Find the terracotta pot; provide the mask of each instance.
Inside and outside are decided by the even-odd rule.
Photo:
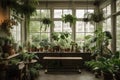
[[[39,49],[40,52],[43,52],[43,48],[41,46]]]

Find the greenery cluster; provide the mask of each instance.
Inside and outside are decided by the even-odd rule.
[[[6,9],[8,7],[13,10],[16,14],[28,15],[28,16],[32,15],[32,14],[36,9],[35,5],[37,2],[37,0],[1,0],[1,3],[0,3],[2,7],[2,8]]]
[[[13,25],[17,25],[17,22],[15,20],[11,19],[8,19],[4,20],[0,26],[0,31],[1,31],[5,32],[9,37],[11,34],[10,29],[14,28],[13,27]]]
[[[68,38],[70,34],[68,32],[64,32],[56,33],[58,32],[53,32],[51,35],[53,40],[59,41],[57,40],[62,39],[67,40],[67,38]]]
[[[41,26],[41,29],[44,26],[44,30],[46,31],[47,28],[52,24],[52,20],[49,18],[44,17],[43,19],[41,20],[44,25]],[[45,25],[45,26],[44,25]]]
[[[86,22],[90,21],[93,22],[98,23],[104,20],[103,12],[101,11],[97,12],[99,13],[90,13],[88,12],[84,14],[85,18],[83,18],[83,21]]]
[[[48,25],[52,23],[52,20],[50,18],[46,18],[46,17],[42,19],[42,23]]]
[[[85,65],[93,70],[98,71],[98,70],[103,72],[106,73],[110,73],[115,74],[115,73],[120,71],[120,52],[117,52],[113,54],[113,56],[112,54],[110,58],[100,57],[99,59],[86,62]]]
[[[76,20],[76,17],[70,14],[64,14],[66,15],[62,15],[62,18],[63,22],[67,23],[68,22],[71,24],[69,25],[75,24]]]

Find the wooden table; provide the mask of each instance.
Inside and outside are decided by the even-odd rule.
[[[64,61],[69,60],[67,61],[71,60],[74,61],[78,60],[82,60],[84,58],[80,57],[43,57],[44,60],[46,60],[46,66],[47,64],[45,72],[46,73],[50,71],[51,71],[48,66],[49,64],[50,63],[52,62],[50,61],[56,61],[61,62],[63,60]],[[76,71],[80,73],[81,73],[81,71],[77,65],[76,68],[77,69],[69,69],[70,70],[69,71],[73,72],[71,71]],[[63,69],[65,70],[61,70],[64,71],[68,70],[68,69]],[[52,71],[57,71],[55,69]],[[59,67],[61,67],[60,65]],[[58,70],[59,70],[59,69],[58,68]]]

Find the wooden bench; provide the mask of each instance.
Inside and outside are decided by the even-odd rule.
[[[61,61],[65,62],[65,61],[69,62],[70,60],[75,61],[79,61],[83,59],[82,57],[48,57],[50,56],[46,57],[46,56],[42,58],[46,61],[46,68],[45,73],[50,72],[61,71],[59,72],[63,71],[61,72],[67,72],[65,71],[70,72],[76,72],[76,71],[80,73],[81,73],[81,71],[76,63],[75,67],[77,68],[72,69],[66,68],[68,67],[61,69],[60,67],[63,67],[63,65],[60,65],[62,64]],[[60,64],[59,67],[60,68],[56,69],[49,69],[49,65],[52,61],[56,61]],[[66,62],[66,64],[67,64],[67,63]]]

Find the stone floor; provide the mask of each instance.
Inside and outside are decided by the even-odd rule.
[[[40,75],[37,80],[104,80],[101,78],[95,78],[94,74],[85,70],[80,70],[83,72],[81,74],[73,72],[74,73],[63,73],[65,72],[59,73],[60,72],[54,73],[49,73],[45,74],[44,70],[41,70],[40,73]]]

